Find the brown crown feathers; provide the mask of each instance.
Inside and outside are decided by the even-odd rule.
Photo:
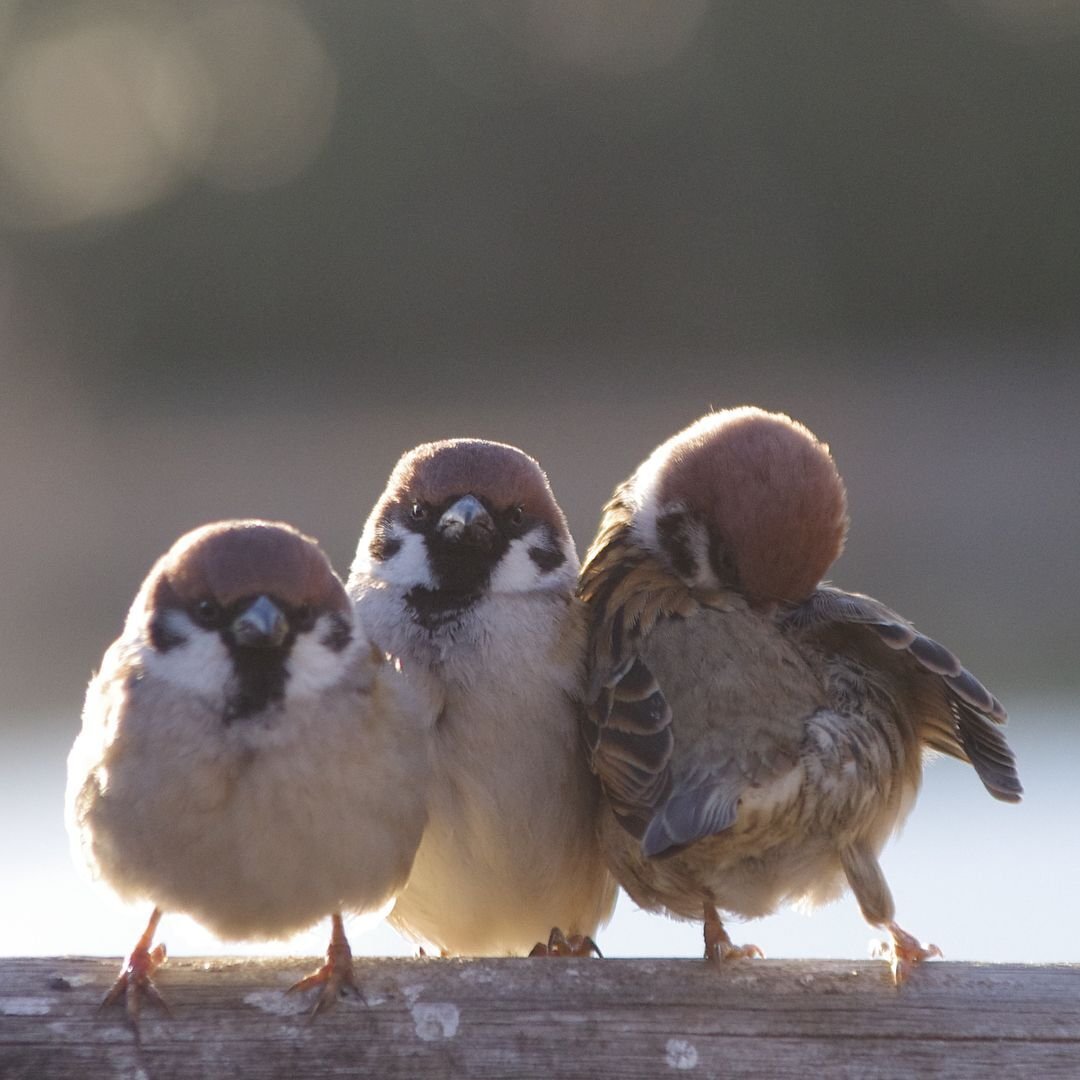
[[[521,504],[526,512],[548,521],[569,536],[564,515],[556,503],[545,475],[538,462],[515,447],[487,440],[459,438],[423,444],[404,455],[394,468],[380,503],[384,509],[387,504],[408,499],[438,505],[468,492],[487,500],[496,511]]]
[[[307,605],[318,611],[346,611],[351,606],[343,585],[315,540],[284,523],[255,520],[238,520],[209,524],[185,534],[157,561],[143,590],[148,607],[183,605],[208,597],[225,606],[241,598],[264,594],[296,607]]]
[[[677,503],[701,517],[734,562],[740,588],[754,603],[797,602],[807,598],[842,551],[848,522],[845,489],[828,448],[803,425],[785,415],[747,406],[708,414],[662,444],[638,472],[635,487],[640,497],[642,478],[653,475],[654,495],[659,512]]]

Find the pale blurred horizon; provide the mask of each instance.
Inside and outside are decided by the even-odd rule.
[[[1075,824],[1080,802],[1072,773],[1080,742],[1072,700],[1051,696],[1013,701],[1014,717],[1006,729],[1027,791],[1019,806],[992,801],[969,767],[944,758],[929,762],[917,805],[903,830],[886,847],[882,865],[896,900],[898,923],[923,940],[940,945],[946,959],[985,962],[1080,963],[1080,937],[1073,929],[1076,897],[1080,895],[1080,862],[1075,857]],[[126,955],[145,926],[149,905],[123,905],[100,883],[92,884],[68,856],[62,821],[63,771],[55,766],[67,753],[64,739],[54,732],[47,756],[22,754],[22,767],[0,787],[0,820],[13,827],[6,849],[9,875],[0,896],[0,956]],[[762,920],[727,922],[734,941],[759,945],[768,957],[842,957],[865,960],[881,935],[865,923],[851,895],[811,912],[786,909]],[[701,956],[702,925],[644,913],[622,895],[615,916],[596,936],[604,956]],[[286,941],[224,943],[186,917],[167,912],[158,935],[173,956],[251,955],[321,955],[327,944],[327,920]],[[417,946],[384,924],[364,916],[345,922],[356,955],[415,955]]]

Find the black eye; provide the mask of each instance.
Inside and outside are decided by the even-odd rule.
[[[516,526],[519,526],[524,523],[525,517],[524,506],[518,505],[511,510],[509,517],[510,523]]]
[[[197,622],[205,628],[215,628],[221,625],[223,611],[220,604],[211,598],[206,598],[199,601],[195,604],[193,613]]]
[[[293,616],[293,622],[295,627],[298,632],[305,632],[312,629],[316,620],[313,608],[308,604],[302,604],[294,609]]]
[[[411,509],[411,516],[414,521],[421,521],[426,519],[428,512],[427,508],[423,503],[417,502],[413,502]]]

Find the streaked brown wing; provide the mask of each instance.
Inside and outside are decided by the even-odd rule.
[[[868,663],[901,666],[909,675],[918,672],[935,676],[932,692],[919,696],[918,735],[924,745],[972,764],[989,793],[1002,801],[1018,802],[1023,792],[1012,752],[998,727],[1008,718],[999,700],[963,667],[953,652],[921,633],[899,615],[871,597],[823,586],[786,616],[786,625],[817,639],[841,639],[842,647],[869,652]],[[881,643],[888,649],[874,648]]]
[[[579,595],[589,608],[588,672],[585,730],[592,766],[619,821],[634,836],[640,838],[671,789],[669,764],[674,742],[671,727],[671,711],[660,687],[640,656],[640,644],[661,618],[686,616],[698,606],[682,583],[668,574],[634,544],[629,528],[630,513],[617,494],[606,508],[601,530],[587,557],[580,580]]]
[[[590,749],[591,765],[618,820],[634,837],[641,838],[656,810],[666,798],[672,784],[668,765],[673,747],[670,709],[647,667],[634,657],[623,675],[615,677],[611,685],[602,686],[599,696],[587,708],[585,733]]]

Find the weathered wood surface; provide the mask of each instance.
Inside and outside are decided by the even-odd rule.
[[[362,994],[313,1019],[307,1013],[311,1000],[283,994],[285,988],[312,968],[312,960],[171,959],[156,980],[174,1010],[171,1020],[147,1008],[138,1045],[119,1007],[98,1015],[97,1005],[116,974],[117,962],[84,958],[0,959],[0,1076],[5,1080],[105,1080],[212,1080],[217,1077],[298,1078],[329,1076],[395,1078],[542,1078],[580,1076],[591,1080],[672,1077],[969,1077],[1080,1078],[1080,967],[928,963],[899,991],[891,985],[883,962],[742,961],[717,971],[696,960],[501,959],[483,961],[364,959],[357,961]]]

